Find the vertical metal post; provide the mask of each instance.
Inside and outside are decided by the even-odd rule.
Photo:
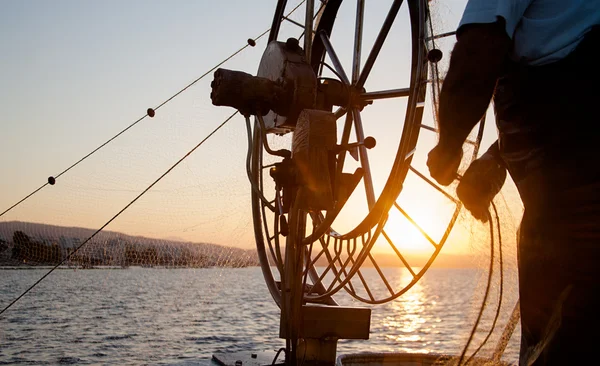
[[[285,323],[285,333],[286,339],[290,345],[290,352],[286,361],[287,366],[294,366],[298,364],[298,340],[301,336],[299,332],[303,299],[303,253],[304,247],[302,243],[305,235],[306,225],[306,213],[299,208],[295,199],[289,214],[290,233],[287,237],[285,259],[285,271],[284,278],[282,282],[282,291],[285,291],[285,301],[282,301],[282,317],[281,321]]]
[[[364,145],[358,146],[361,165],[364,171],[363,181],[365,186],[366,194],[367,201],[369,209],[373,208],[376,202],[372,177],[367,151]],[[359,109],[354,108],[352,111],[353,116],[356,135],[359,142],[363,142],[365,137]]]
[[[314,0],[306,0],[305,28],[304,43],[304,49],[306,58],[310,63],[311,57],[311,52],[313,36],[313,27],[314,5]]]
[[[354,52],[352,74],[352,84],[356,83],[360,75],[360,70],[362,42],[363,24],[364,18],[364,0],[357,0],[356,20],[355,29],[354,48]]]

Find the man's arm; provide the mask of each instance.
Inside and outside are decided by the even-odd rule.
[[[484,24],[469,24],[460,28],[457,36],[458,40],[452,53],[449,70],[443,84],[440,97],[439,112],[439,120],[440,138],[438,144],[430,153],[428,163],[431,175],[441,184],[448,185],[454,180],[462,153],[462,146],[470,132],[487,110],[494,91],[497,79],[503,70],[503,66],[511,46],[511,41],[506,33],[503,20],[494,23]]]
[[[466,209],[477,219],[486,222],[488,218],[488,213],[489,207],[493,199],[500,191],[506,179],[507,173],[506,165],[500,155],[498,142],[497,139],[482,156],[471,163],[469,167],[465,172],[457,187],[456,192],[458,197],[461,201]]]

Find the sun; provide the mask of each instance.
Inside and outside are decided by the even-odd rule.
[[[402,255],[428,256],[434,253],[449,225],[456,207],[455,203],[440,195],[432,194],[428,188],[423,186],[417,186],[408,194],[401,195],[396,202],[395,206],[389,211],[388,218],[384,230],[374,249],[381,252],[394,253],[393,247],[389,244],[390,240]]]
[[[435,248],[417,227],[396,211],[390,211],[390,217],[384,228],[384,232],[378,241],[375,248],[380,250],[390,252],[393,250],[389,242],[390,240],[394,245],[402,254],[419,255],[424,255],[429,254],[435,250]]]

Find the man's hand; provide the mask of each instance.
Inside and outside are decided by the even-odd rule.
[[[449,149],[440,144],[438,144],[435,148],[430,151],[428,155],[427,165],[429,169],[431,177],[435,179],[440,185],[447,186],[455,180],[457,176],[457,171],[462,158],[462,148],[454,149]]]
[[[440,143],[429,154],[427,163],[432,177],[442,185],[447,186],[456,178],[456,174],[462,154],[462,146],[472,129],[486,113],[496,85],[497,78],[502,74],[512,43],[511,39],[506,33],[504,21],[501,19],[494,23],[476,24],[468,24],[461,27],[457,30],[457,42],[451,54],[449,69],[443,83],[439,99],[439,118],[438,122]]]
[[[483,222],[487,222],[488,218],[488,210],[491,202],[501,189],[505,181],[507,173],[505,168],[497,158],[489,154],[484,154],[482,157],[472,162],[459,183],[457,190],[457,194],[466,209],[470,211],[475,218]]]

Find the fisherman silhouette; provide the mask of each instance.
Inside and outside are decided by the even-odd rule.
[[[600,78],[596,70],[596,49],[600,44],[600,1],[573,0],[569,1],[539,0],[520,1],[498,0],[469,0],[457,32],[457,40],[440,96],[439,111],[440,138],[436,147],[429,153],[428,164],[431,176],[443,185],[449,185],[456,178],[465,139],[484,113],[493,97],[499,137],[482,157],[472,163],[457,186],[457,195],[475,218],[486,221],[490,203],[504,182],[507,170],[517,187],[525,208],[518,236],[518,254],[521,336],[520,365],[567,365],[590,364],[597,359],[596,348],[597,336],[588,336],[600,326],[597,310],[600,306],[600,152],[597,104],[600,100],[597,86]]]

